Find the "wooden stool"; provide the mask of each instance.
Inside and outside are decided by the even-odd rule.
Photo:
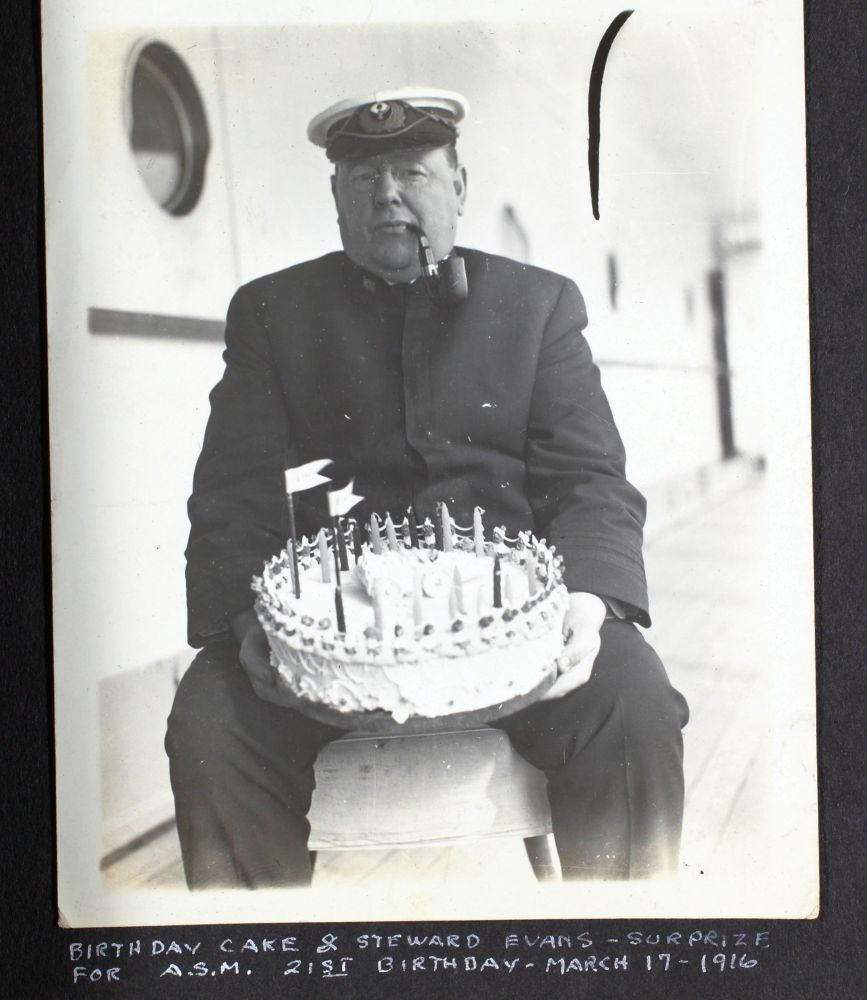
[[[559,877],[559,868],[550,835],[551,825],[544,775],[518,755],[504,732],[484,726],[469,730],[411,735],[375,736],[351,733],[325,747],[314,766],[317,785],[309,815],[311,828],[310,851],[419,846],[448,846],[465,839],[512,836],[523,837],[532,868],[540,881]]]

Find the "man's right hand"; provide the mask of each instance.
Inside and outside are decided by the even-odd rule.
[[[249,677],[257,695],[267,701],[286,707],[292,707],[295,703],[295,699],[288,690],[278,686],[276,672],[270,663],[270,647],[265,633],[253,608],[248,608],[231,619],[231,628],[240,646],[239,660]]]

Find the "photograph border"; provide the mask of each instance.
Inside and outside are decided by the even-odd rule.
[[[862,757],[851,750],[863,742],[862,609],[865,605],[864,540],[859,516],[865,450],[863,385],[867,374],[862,346],[864,234],[863,230],[864,188],[850,166],[861,163],[852,115],[864,106],[867,88],[859,71],[859,43],[865,36],[865,15],[857,4],[812,3],[808,10],[808,118],[811,237],[811,288],[817,596],[820,664],[819,686],[823,912],[817,921],[774,922],[775,951],[758,976],[727,984],[726,996],[755,996],[763,988],[781,995],[825,997],[856,996],[865,983],[864,953],[856,938],[864,904],[856,897],[864,876],[864,805],[859,785]],[[37,996],[65,996],[68,967],[64,951],[71,934],[54,927],[49,684],[44,667],[50,656],[47,592],[48,545],[43,306],[39,290],[43,283],[38,84],[39,61],[37,24],[32,5],[17,0],[7,19],[12,57],[5,63],[1,79],[8,113],[4,159],[10,181],[4,213],[6,228],[2,285],[7,308],[18,318],[22,335],[4,340],[4,379],[22,419],[6,443],[8,455],[4,512],[8,526],[10,647],[19,668],[8,680],[7,709],[12,708],[7,736],[16,753],[6,787],[27,790],[12,799],[11,839],[3,856],[16,867],[16,878],[7,880],[6,905],[13,914],[18,941],[17,982]],[[656,977],[618,986],[618,994],[692,995],[690,985]],[[525,984],[528,995],[542,995],[543,983]],[[101,940],[95,927],[81,938]]]

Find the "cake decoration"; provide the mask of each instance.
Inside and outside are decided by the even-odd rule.
[[[371,516],[368,541],[361,544],[356,565],[338,576],[340,541],[348,545],[360,527],[354,519],[320,531],[316,545],[303,538],[293,557],[288,548],[270,560],[253,583],[257,613],[267,635],[278,680],[301,701],[342,712],[387,713],[399,725],[412,717],[433,718],[495,706],[538,688],[556,675],[555,661],[563,645],[562,624],[568,602],[556,551],[527,532],[511,539],[501,530],[488,539],[478,530],[482,514],[477,507],[472,527],[463,528],[452,520],[445,504],[440,504],[431,532],[426,521],[413,539],[410,519]],[[292,585],[292,566],[298,563],[302,594],[296,598]],[[330,562],[335,574],[333,583],[323,571]]]

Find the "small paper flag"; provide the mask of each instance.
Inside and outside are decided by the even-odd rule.
[[[331,481],[328,477],[319,475],[321,469],[332,463],[330,459],[321,459],[299,466],[285,470],[285,487],[288,494],[304,491]]]
[[[344,516],[358,503],[365,498],[362,496],[353,494],[352,490],[355,481],[351,479],[345,488],[328,492],[328,502],[329,514],[332,518]]]

